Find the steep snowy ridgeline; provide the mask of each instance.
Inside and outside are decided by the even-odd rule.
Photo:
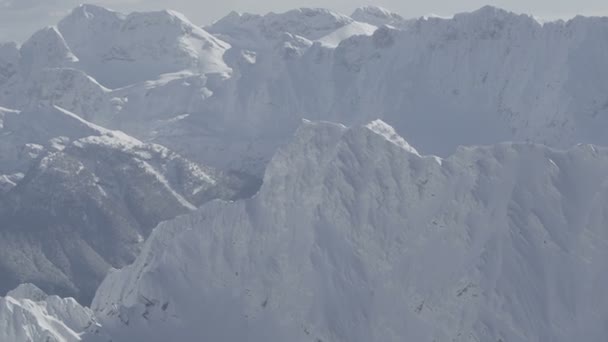
[[[221,39],[233,44],[243,47],[250,46],[256,48],[265,48],[269,44],[273,45],[286,33],[299,36],[312,41],[322,38],[343,27],[352,24],[354,20],[344,15],[324,9],[316,8],[302,8],[280,13],[270,13],[265,15],[244,14],[233,12],[204,29],[216,35]]]
[[[605,320],[608,315],[608,264],[608,220],[608,150],[584,144],[563,152],[534,144],[501,144],[496,146],[461,148],[446,160],[419,155],[379,120],[371,125],[349,129],[330,123],[304,123],[291,144],[279,150],[267,168],[263,187],[253,199],[235,202],[211,202],[195,212],[157,226],[134,264],[109,274],[97,292],[92,307],[104,329],[116,341],[212,340],[219,341],[488,341],[604,341],[608,332]]]
[[[13,78],[0,87],[0,98],[5,106],[12,108],[30,108],[35,105],[44,104],[50,106],[55,105],[65,108],[87,120],[103,125],[107,125],[115,120],[114,116],[120,103],[114,100],[110,90],[102,86],[98,82],[81,70],[70,68],[46,68],[26,76]]]
[[[379,28],[372,36],[360,35],[344,40],[334,49],[286,33],[269,48],[251,36],[261,19],[255,16],[234,14],[206,28],[233,45],[224,57],[237,75],[227,81],[227,90],[218,90],[204,103],[213,109],[200,109],[205,113],[223,113],[224,122],[243,126],[255,136],[278,125],[293,130],[299,118],[339,121],[349,124],[362,124],[375,117],[383,118],[425,152],[448,155],[460,145],[487,144],[510,140],[539,142],[565,148],[580,142],[608,144],[604,131],[608,124],[608,58],[608,19],[577,17],[569,22],[548,23],[542,26],[529,16],[515,14],[491,7],[485,7],[477,11],[458,15],[451,19],[423,18],[410,23],[406,29]],[[271,150],[259,152],[268,160]],[[188,124],[195,131],[196,124]],[[591,70],[599,71],[591,76]]]
[[[105,129],[85,121],[79,117],[58,107],[44,106],[34,106],[22,112],[16,111],[5,111],[3,115],[3,124],[0,130],[0,174],[23,172],[27,171],[33,161],[37,159],[44,149],[44,145],[52,144],[51,139],[62,137],[55,141],[78,139],[92,135],[98,135],[111,132]]]
[[[411,20],[407,20],[400,15],[396,13],[390,11],[384,8],[376,6],[365,6],[356,9],[351,16],[351,18],[359,22],[366,23],[379,27],[381,26],[388,25],[396,27],[402,27],[406,26],[408,22],[412,22]]]
[[[503,141],[533,141],[565,149],[579,142],[607,145],[608,109],[608,19],[578,17],[570,21],[540,24],[531,17],[488,7],[449,19],[423,18],[400,25],[390,23],[375,30],[370,17],[397,21],[397,16],[378,8],[363,8],[353,13],[355,19],[323,9],[302,9],[264,16],[234,13],[203,29],[194,27],[182,16],[171,11],[125,15],[88,5],[78,7],[54,29],[42,30],[18,52],[7,46],[9,53],[0,53],[0,66],[5,54],[17,58],[25,53],[18,65],[45,65],[43,69],[22,70],[0,84],[0,106],[21,109],[38,102],[57,104],[95,123],[113,129],[120,129],[141,140],[159,143],[195,161],[221,169],[242,172],[261,178],[269,158],[293,134],[301,118],[342,122],[359,125],[380,116],[424,152],[447,156],[460,145],[497,143]],[[38,46],[37,63],[29,62],[26,45]],[[126,78],[113,85],[101,78],[113,75]],[[189,49],[193,44],[208,50]],[[125,87],[108,90],[118,84]]]
[[[64,299],[54,296],[48,296],[43,291],[31,284],[25,284],[8,293],[4,298],[0,297],[0,341],[15,342],[44,341],[63,342],[70,342],[81,341],[81,334],[88,330],[95,337],[98,325],[93,317],[92,311],[81,306],[72,298]]]
[[[188,21],[183,15],[172,11],[165,11],[142,13],[137,12],[125,15],[92,5],[81,5],[58,24],[58,28],[65,38],[68,45],[80,60],[80,67],[104,85],[112,88],[154,78],[161,74],[186,69],[192,69],[202,73],[226,73],[231,71],[222,60],[223,53],[229,46]]]
[[[143,240],[158,222],[186,213],[207,201],[218,198],[231,199],[247,195],[240,179],[196,164],[159,145],[144,143],[123,133],[108,130],[87,122],[77,116],[58,107],[41,107],[27,112],[4,111],[4,126],[0,131],[0,257],[0,292],[5,292],[23,282],[32,282],[50,293],[75,297],[82,302],[90,302],[95,290],[109,267],[121,267],[133,261]]]
[[[359,36],[343,41],[332,54],[313,47],[307,50],[293,67],[288,67],[283,80],[292,87],[294,96],[283,101],[277,95],[275,105],[298,108],[292,111],[308,118],[335,120],[348,123],[364,123],[372,115],[381,117],[407,136],[423,151],[448,155],[459,145],[494,143],[507,140],[531,140],[565,148],[579,142],[608,143],[602,129],[608,126],[607,80],[608,20],[593,18],[579,18],[567,23],[554,23],[541,26],[530,17],[517,15],[493,8],[484,8],[474,13],[458,15],[453,19],[420,19],[407,30],[379,29],[371,37]],[[588,70],[598,70],[601,75],[591,76]]]
[[[338,46],[341,42],[353,36],[360,35],[370,36],[376,31],[377,27],[366,23],[357,22],[353,22],[338,29],[317,40],[323,45],[334,48]]]
[[[22,73],[27,74],[38,71],[43,68],[54,67],[71,66],[78,62],[78,58],[73,54],[67,45],[63,37],[56,27],[47,27],[35,33],[31,38],[26,41],[20,49],[21,54],[20,65]]]

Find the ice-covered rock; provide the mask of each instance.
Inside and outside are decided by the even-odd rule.
[[[494,146],[462,148],[446,159],[421,156],[390,132],[389,126],[378,121],[368,126],[351,128],[329,123],[304,123],[291,144],[279,150],[267,168],[262,189],[253,199],[235,202],[211,202],[195,212],[161,224],[154,231],[134,265],[110,273],[95,295],[92,308],[114,341],[152,341],[209,339],[227,341],[398,341],[408,340],[431,341],[525,341],[534,340],[571,341],[583,335],[586,341],[604,341],[606,334],[607,298],[606,229],[608,150],[584,144],[563,152],[539,145],[506,143]]]

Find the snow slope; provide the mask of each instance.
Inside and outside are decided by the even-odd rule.
[[[160,225],[134,265],[109,277],[99,291],[94,306],[109,332],[128,342],[134,336],[160,340],[178,329],[186,338],[202,336],[231,341],[247,335],[249,340],[398,340],[403,335],[419,340],[599,340],[605,335],[606,295],[597,284],[605,283],[605,149],[579,143],[608,145],[608,18],[582,18],[541,24],[531,17],[488,7],[447,18],[404,20],[388,11],[372,7],[359,9],[350,17],[324,9],[300,9],[260,16],[234,13],[205,28],[197,27],[173,11],[123,14],[92,5],[81,5],[56,26],[41,30],[21,46],[0,44],[0,107],[0,122],[0,274],[0,293],[32,281],[49,293],[67,295],[88,303],[108,268],[128,265],[140,251],[141,243],[157,223],[189,212],[210,199],[237,199],[254,192],[264,177],[264,186],[254,199],[232,203],[212,202],[195,213]],[[353,129],[327,123],[309,123],[298,130],[302,118],[342,122]],[[277,149],[291,140],[297,129],[296,141],[276,154]],[[448,158],[422,157],[430,152]],[[462,149],[459,145],[492,145]]]
[[[24,282],[32,282],[51,293],[74,297],[83,303],[91,302],[92,295],[110,267],[121,267],[133,261],[139,250],[141,243],[158,222],[189,212],[205,202],[216,198],[231,199],[242,196],[242,184],[239,179],[197,164],[159,145],[144,143],[121,132],[108,130],[90,123],[75,115],[60,108],[43,105],[23,112],[2,110],[3,123],[0,133],[0,271],[0,292],[4,293]]]
[[[204,29],[231,43],[245,44],[260,48],[277,41],[286,33],[298,36],[313,41],[326,36],[348,25],[353,24],[354,20],[347,16],[329,10],[318,8],[300,8],[281,13],[270,13],[266,15],[256,15],[233,12]]]
[[[604,341],[607,334],[607,252],[608,150],[584,144],[563,152],[540,145],[507,143],[491,146],[462,148],[446,159],[419,155],[384,122],[349,129],[337,124],[305,122],[291,143],[276,154],[267,168],[262,189],[253,199],[234,202],[213,201],[195,212],[158,225],[133,265],[109,274],[97,292],[92,307],[112,341],[212,340],[217,341],[503,341]]]
[[[56,296],[49,296],[33,285],[25,284],[12,291],[4,298],[0,297],[0,340],[17,342],[24,341],[39,341],[70,342],[81,341],[81,334],[86,331],[94,332],[98,327],[93,315],[92,311],[79,305],[74,299],[62,299]]]
[[[409,21],[398,14],[390,11],[384,8],[376,6],[366,6],[355,9],[351,16],[351,18],[359,22],[367,23],[378,27],[388,25],[395,27],[404,27]]]
[[[278,147],[288,141],[302,118],[335,121],[357,126],[380,117],[426,153],[448,156],[460,145],[489,144],[505,141],[531,141],[565,149],[579,142],[605,145],[608,108],[607,40],[608,22],[605,18],[577,17],[571,20],[540,24],[532,17],[487,7],[447,19],[429,18],[402,21],[399,16],[381,8],[367,7],[356,10],[351,17],[323,9],[301,9],[264,15],[239,14],[235,12],[201,30],[178,13],[167,11],[126,15],[90,5],[79,6],[56,27],[39,32],[18,51],[7,45],[0,54],[0,65],[23,65],[18,71],[10,68],[0,85],[0,106],[21,109],[40,102],[58,105],[102,126],[122,130],[141,140],[157,142],[205,165],[262,177],[265,166]]]
[[[194,69],[203,73],[222,73],[230,71],[222,60],[222,56],[228,45],[216,39],[208,33],[188,21],[183,15],[173,11],[163,11],[125,15],[92,5],[80,5],[58,24],[58,30],[63,33],[67,43],[80,61],[80,67],[103,84],[112,88],[150,79],[161,74],[188,69]]]
[[[608,21],[603,18],[577,18],[570,21],[540,25],[531,17],[511,13],[488,6],[475,12],[458,15],[451,19],[419,19],[404,29],[379,28],[372,36],[361,35],[344,40],[334,49],[327,49],[313,44],[289,58],[273,58],[270,65],[261,63],[263,52],[257,51],[258,61],[239,80],[239,84],[267,84],[263,90],[239,91],[230,98],[243,98],[245,105],[234,111],[245,117],[257,117],[252,113],[276,112],[277,117],[290,115],[312,119],[330,120],[353,124],[361,124],[380,116],[426,152],[448,155],[459,145],[484,144],[510,140],[541,142],[552,146],[567,147],[579,142],[606,143],[605,136],[598,127],[606,127],[606,76],[606,40],[602,38],[608,30]],[[251,104],[261,97],[273,106],[257,108]],[[232,30],[219,36],[228,40]],[[588,70],[600,70],[598,75],[591,76]]]

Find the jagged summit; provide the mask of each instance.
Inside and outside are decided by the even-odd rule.
[[[347,128],[331,123],[304,123],[291,143],[278,151],[270,164],[261,191],[252,199],[230,203],[216,202],[157,227],[134,265],[111,273],[98,290],[92,307],[109,335],[160,341],[172,337],[186,340],[203,334],[234,341],[245,339],[252,341],[282,340],[401,341],[406,336],[426,341],[458,340],[459,336],[482,341],[546,339],[563,342],[584,334],[589,341],[603,341],[608,304],[605,288],[580,286],[600,275],[602,282],[606,279],[605,250],[600,248],[608,238],[604,232],[606,221],[604,202],[608,197],[605,180],[608,169],[608,149],[581,146],[564,152],[533,144],[508,144],[462,149],[440,163],[407,151],[366,127]],[[590,303],[576,310],[581,318],[574,321],[566,313],[572,301]],[[378,120],[371,125],[377,132],[391,130]],[[557,319],[562,329],[546,329]]]
[[[178,12],[167,10],[152,12],[136,12],[126,15],[95,6],[84,5],[77,8],[59,23],[58,27],[72,50],[81,60],[81,67],[104,85],[113,88],[155,78],[164,73],[175,72],[187,69],[205,73],[222,73],[231,71],[223,62],[222,55],[229,46],[190,22],[187,18]]]
[[[389,25],[398,25],[403,24],[406,20],[400,15],[378,6],[366,6],[355,9],[352,14],[351,18],[357,21],[368,23],[376,26]]]
[[[21,58],[21,69],[27,72],[31,72],[39,69],[53,67],[63,67],[72,65],[79,61],[67,44],[63,36],[55,26],[51,26],[43,29],[37,32],[21,46],[20,50]]]
[[[287,33],[298,35],[310,40],[316,40],[354,21],[349,17],[326,9],[316,8],[300,8],[281,13],[269,13],[265,15],[260,15],[244,14],[233,12],[206,28],[211,32],[226,35],[240,35],[244,38],[263,39],[277,40],[282,34]]]
[[[539,144],[566,149],[580,142],[608,145],[607,19],[580,17],[568,22],[541,26],[529,17],[489,7],[448,19],[420,19],[403,26],[347,17],[325,10],[303,9],[260,16],[234,13],[206,28],[198,28],[177,12],[163,11],[125,15],[98,7],[79,7],[54,29],[42,31],[20,51],[15,44],[0,46],[0,106],[17,110],[0,111],[0,292],[30,280],[49,293],[71,295],[86,303],[109,268],[125,266],[138,255],[144,239],[159,221],[171,220],[154,233],[145,255],[133,267],[120,272],[98,297],[117,305],[103,306],[104,320],[125,329],[174,325],[215,332],[226,340],[346,341],[383,340],[413,332],[417,341],[476,338],[482,341],[571,340],[605,341],[605,324],[596,322],[607,306],[605,292],[582,289],[573,279],[592,279],[585,284],[605,282],[604,250],[606,150],[587,145],[560,152]],[[245,195],[236,196],[229,175],[236,174],[249,183]],[[358,11],[374,18],[397,18],[378,8]],[[256,193],[253,200],[205,203],[212,199],[234,200]],[[541,336],[538,327],[564,327]],[[250,330],[225,330],[226,323]],[[209,308],[227,308],[217,316]],[[315,120],[300,126],[302,117]],[[316,120],[343,122],[344,126]]]
[[[470,12],[471,14],[485,16],[496,16],[512,15],[516,14],[512,12],[496,6],[490,5],[484,5],[478,9]]]
[[[31,300],[37,302],[42,301],[48,298],[47,294],[39,288],[33,284],[29,283],[21,284],[16,288],[12,290],[7,293],[7,297],[11,297],[17,299],[24,299]]]
[[[91,20],[95,19],[98,20],[102,18],[106,20],[110,18],[120,19],[125,17],[125,15],[102,6],[91,4],[80,4],[72,10],[70,14],[61,21],[73,21],[86,19],[87,20]]]
[[[49,296],[32,284],[24,284],[9,292],[6,297],[0,297],[0,340],[5,341],[50,341],[73,342],[81,341],[81,336],[85,331],[94,332],[98,327],[90,310],[81,306],[72,298],[64,299],[54,296]]]
[[[453,19],[456,21],[463,20],[471,20],[479,22],[481,24],[486,24],[489,22],[496,22],[498,21],[503,22],[516,23],[522,21],[527,21],[537,23],[536,19],[529,15],[525,14],[518,14],[495,6],[487,5],[471,12],[459,13],[454,15]]]
[[[383,137],[388,141],[396,145],[413,154],[420,155],[417,150],[410,145],[407,141],[396,133],[395,129],[383,121],[381,120],[374,120],[368,124],[364,126],[364,127],[377,134]]]

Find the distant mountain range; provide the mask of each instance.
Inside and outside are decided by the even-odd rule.
[[[0,341],[26,341],[298,341],[604,341],[608,333],[608,261],[608,149],[608,83],[608,18],[584,17],[545,23],[489,6],[449,18],[408,19],[379,7],[362,7],[349,16],[322,9],[302,9],[264,15],[232,13],[209,26],[200,28],[176,11],[122,14],[94,5],[80,5],[54,27],[42,29],[21,45],[0,43],[0,296]]]

